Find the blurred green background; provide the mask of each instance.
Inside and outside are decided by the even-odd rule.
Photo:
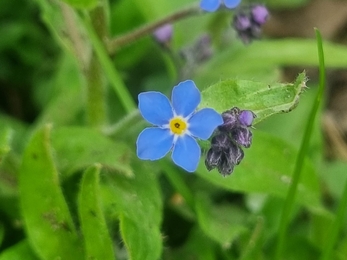
[[[289,225],[282,259],[320,259],[332,240],[333,251],[329,259],[347,259],[346,216],[341,208],[341,217],[336,217],[339,203],[346,201],[347,157],[347,0],[273,0],[261,1],[270,9],[270,17],[263,29],[262,38],[247,45],[242,43],[230,25],[234,11],[224,10],[216,13],[192,15],[174,23],[173,37],[168,47],[164,48],[149,34],[114,51],[110,48],[112,40],[141,26],[199,2],[191,0],[129,0],[95,1],[1,0],[0,6],[0,260],[42,259],[267,259],[274,257],[279,223],[296,158],[318,85],[318,55],[313,27],[317,27],[323,34],[327,75],[326,92],[316,121]],[[249,80],[271,85],[277,82],[292,82],[304,69],[308,78],[307,87],[301,95],[298,107],[289,113],[275,115],[255,125],[252,147],[245,151],[245,158],[231,176],[224,178],[216,171],[207,172],[202,162],[195,174],[189,174],[178,168],[168,158],[157,162],[141,162],[135,155],[135,141],[144,124],[136,112],[131,112],[124,105],[126,98],[117,92],[120,85],[134,103],[128,102],[129,107],[137,103],[137,96],[141,91],[156,90],[169,95],[173,86],[185,79],[193,79],[201,90],[226,79]],[[88,29],[89,21],[109,53],[104,63]],[[212,44],[205,46],[213,54],[202,59],[199,44],[207,34]],[[332,224],[340,220],[335,238],[330,236]],[[257,2],[243,0],[240,9]]]

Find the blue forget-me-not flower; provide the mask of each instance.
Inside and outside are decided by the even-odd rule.
[[[139,103],[138,105],[140,112],[145,120],[155,126],[146,128],[139,134],[136,144],[137,146],[137,156],[143,160],[157,160],[163,158],[172,149],[172,159],[174,163],[189,172],[194,172],[198,165],[201,154],[201,150],[195,138],[207,140],[216,128],[223,123],[223,117],[213,109],[209,108],[204,108],[198,111],[196,109],[201,99],[201,94],[194,82],[189,79],[180,83],[172,89],[171,103],[166,96],[159,92],[152,91],[140,93],[138,97]]]
[[[212,12],[216,11],[219,7],[222,2],[224,2],[224,4],[227,8],[232,9],[236,7],[240,4],[241,0],[201,0],[200,4],[200,8],[205,11]]]

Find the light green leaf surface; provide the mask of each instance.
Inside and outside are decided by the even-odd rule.
[[[209,198],[206,195],[200,194],[196,197],[195,203],[196,201],[195,208],[199,225],[204,232],[212,239],[221,244],[222,246],[227,248],[231,246],[232,242],[240,235],[245,232],[247,232],[247,228],[244,224],[246,219],[246,213],[241,211],[235,207],[230,207],[232,206],[226,204],[222,205],[213,205]]]
[[[24,240],[8,248],[2,252],[0,254],[0,260],[39,260],[39,259],[35,254],[30,246],[29,242],[26,240]]]
[[[149,168],[147,163],[138,162],[132,165],[134,170],[135,176],[130,179],[120,175],[113,174],[108,181],[109,185],[107,186],[111,195],[107,196],[114,198],[114,204],[119,214],[121,234],[129,255],[129,259],[136,260],[147,260],[160,259],[162,248],[162,235],[160,231],[162,211],[162,199],[159,186],[158,181],[151,168]]]
[[[111,170],[120,172],[128,176],[132,176],[132,170],[129,164],[130,155],[128,146],[121,142],[116,142],[105,137],[95,130],[78,127],[63,127],[55,129],[52,133],[52,144],[55,150],[57,157],[57,164],[60,171],[66,174],[70,174],[78,170],[89,166],[95,163],[100,163],[106,168]]]
[[[71,124],[82,110],[84,105],[84,101],[81,97],[82,91],[82,76],[78,69],[78,64],[71,55],[65,54],[61,59],[54,75],[48,82],[42,82],[40,88],[41,91],[37,91],[36,96],[37,101],[43,99],[40,94],[48,92],[49,90],[42,91],[41,89],[51,89],[50,98],[49,102],[47,104],[43,104],[44,108],[35,123],[35,127],[40,127],[45,124],[49,123],[53,123],[55,128],[56,126]]]
[[[229,80],[221,81],[202,91],[202,102],[200,103],[200,107],[211,107],[221,113],[233,107],[238,107],[241,109],[246,109],[251,110],[258,116],[253,123],[257,123],[269,116],[279,113],[288,112],[295,108],[299,101],[299,97],[305,87],[306,80],[305,73],[301,73],[293,84],[289,84],[278,83],[269,85],[265,83],[249,81],[247,80]]]
[[[3,224],[4,223],[0,222],[0,247],[2,243],[4,238],[5,233],[5,229]]]
[[[294,148],[280,139],[262,132],[254,130],[253,143],[249,149],[244,149],[245,156],[240,165],[236,166],[233,173],[229,176],[224,178],[215,170],[208,172],[204,164],[200,163],[197,173],[202,178],[228,190],[250,193],[261,193],[270,194],[281,198],[285,198],[291,180],[291,176],[295,163],[297,152]],[[318,178],[313,167],[310,162],[306,160],[300,182],[296,199],[296,203],[306,206],[311,209],[321,209]]]
[[[98,0],[62,0],[66,3],[72,6],[72,7],[79,8],[87,9],[91,9],[97,5],[98,4]]]
[[[79,215],[86,248],[86,255],[87,259],[102,260],[113,260],[115,259],[112,242],[107,227],[103,213],[102,208],[100,195],[99,178],[101,165],[97,164],[90,167],[84,172],[78,200]]]
[[[182,247],[176,248],[168,248],[170,247],[165,248],[164,255],[162,259],[175,260],[177,259],[182,260],[190,260],[194,259],[211,260],[217,260],[217,250],[218,244],[212,240],[196,225],[190,230],[189,235],[186,241]]]
[[[53,160],[50,142],[50,126],[46,126],[34,133],[25,150],[22,163],[20,170],[20,178],[19,183],[21,208],[26,231],[29,238],[30,243],[39,256],[43,259],[61,259],[72,260],[84,259],[82,246],[78,237],[66,202],[59,183],[58,173]]]
[[[83,28],[79,23],[77,17],[76,13],[71,7],[59,0],[53,0],[49,1],[45,0],[36,0],[40,9],[41,18],[55,38],[57,42],[61,44],[63,48],[69,50],[70,53],[74,54],[78,61],[84,64],[88,61],[89,57],[90,50],[90,46],[85,35]],[[84,1],[82,0],[75,0],[78,1]]]
[[[240,42],[233,42],[231,46],[216,55],[197,70],[194,79],[199,87],[204,88],[218,81],[231,78],[242,79],[247,79],[264,81],[269,83],[280,80],[281,74],[277,72],[279,68],[286,66],[298,66],[304,68],[318,66],[318,60],[316,48],[316,41],[313,39],[283,39],[254,41],[251,45],[244,45]],[[326,67],[335,68],[347,68],[347,59],[341,59],[347,54],[347,46],[336,44],[328,42],[324,42],[324,50],[326,58],[325,63]]]

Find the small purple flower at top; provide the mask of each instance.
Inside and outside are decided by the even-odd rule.
[[[201,0],[200,4],[200,8],[205,11],[209,12],[213,12],[217,10],[218,9],[222,2],[224,2],[224,4],[227,8],[232,9],[236,7],[240,4],[241,0]]]
[[[256,5],[252,8],[251,12],[251,16],[254,22],[261,26],[261,25],[265,24],[269,16],[269,12],[265,6],[261,5]]]
[[[233,26],[237,32],[242,41],[246,44],[250,43],[253,39],[260,39],[262,26],[265,24],[269,17],[269,12],[264,5],[253,5],[246,9],[241,10],[235,14],[233,22]]]
[[[161,44],[166,44],[171,41],[172,36],[173,32],[173,28],[172,24],[164,24],[164,25],[160,27],[153,32],[153,37],[154,35],[155,40]]]
[[[154,125],[154,127],[145,128],[139,135],[136,143],[137,147],[137,156],[143,160],[157,160],[163,158],[172,149],[172,159],[174,163],[189,172],[194,172],[198,165],[201,155],[201,151],[200,147],[195,139],[199,138],[203,140],[207,140],[216,128],[223,123],[222,116],[214,110],[210,108],[206,108],[196,111],[196,109],[201,99],[201,95],[194,82],[190,80],[186,80],[174,87],[172,91],[171,104],[167,97],[159,92],[152,91],[140,93],[138,97],[139,101],[139,110],[145,120]]]

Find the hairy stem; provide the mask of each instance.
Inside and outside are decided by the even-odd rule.
[[[189,17],[193,15],[201,14],[203,12],[198,5],[194,5],[187,8],[178,11],[168,16],[151,23],[147,24],[128,33],[119,36],[113,39],[109,40],[108,44],[108,51],[112,54],[122,47],[127,45],[151,33],[158,28],[168,23],[172,23],[179,20]]]

